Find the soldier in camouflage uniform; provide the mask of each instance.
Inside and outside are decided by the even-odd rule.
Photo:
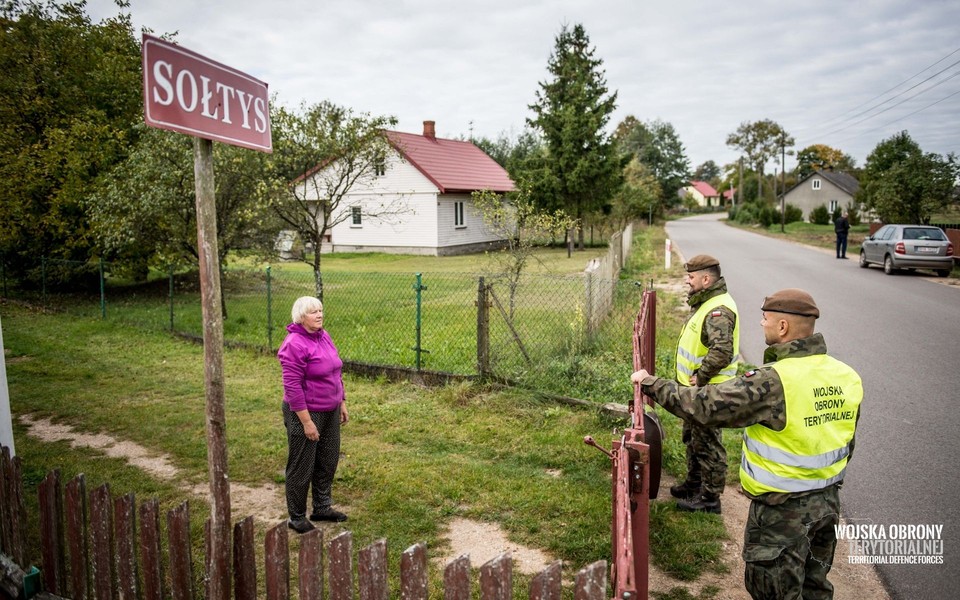
[[[802,290],[786,289],[765,298],[761,323],[768,347],[764,355],[765,365],[726,382],[700,388],[681,387],[673,379],[657,378],[642,370],[632,374],[632,381],[671,413],[707,427],[745,427],[740,477],[744,492],[752,501],[744,533],[745,586],[754,599],[832,599],[833,587],[827,579],[836,546],[835,525],[839,524],[839,492],[847,464],[853,452],[855,432],[863,393],[861,379],[849,366],[827,355],[823,335],[814,332],[814,322],[820,313],[812,297]]]
[[[720,382],[735,376],[737,359],[739,352],[739,333],[737,307],[733,299],[728,293],[717,258],[707,255],[696,255],[685,264],[690,313],[682,329],[677,345],[677,381],[683,386],[701,386]],[[682,439],[686,447],[687,476],[685,481],[670,488],[671,495],[679,499],[677,505],[680,510],[721,513],[720,496],[724,489],[727,471],[727,461],[722,439],[722,429],[715,427],[703,427],[684,419],[682,433]]]

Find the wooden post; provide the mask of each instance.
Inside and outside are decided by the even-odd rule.
[[[444,571],[444,600],[469,600],[471,597],[470,584],[470,563],[469,556],[464,554],[447,564]]]
[[[490,373],[489,352],[489,308],[488,289],[485,283],[484,277],[479,278],[477,305],[477,371],[478,377],[482,379]]]
[[[426,600],[428,596],[428,577],[426,551],[426,546],[421,542],[406,549],[401,556],[401,600]]]
[[[227,461],[223,359],[223,328],[221,307],[220,270],[218,250],[212,140],[194,137],[195,178],[199,265],[203,321],[205,394],[206,398],[206,427],[211,508],[209,572],[209,600],[229,600],[231,587],[230,558],[230,494]]]

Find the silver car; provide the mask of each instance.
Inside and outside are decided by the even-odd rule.
[[[919,225],[889,224],[884,226],[863,241],[860,253],[859,266],[866,269],[871,264],[882,265],[886,274],[892,274],[901,269],[925,269],[934,270],[939,277],[948,277],[953,266],[954,246],[939,227]]]

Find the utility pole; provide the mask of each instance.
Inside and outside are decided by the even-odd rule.
[[[781,137],[781,233],[785,232],[785,140]]]
[[[738,188],[736,192],[738,198],[741,203],[743,202],[743,157],[741,156],[739,160],[739,181]],[[736,201],[735,204],[736,207]]]

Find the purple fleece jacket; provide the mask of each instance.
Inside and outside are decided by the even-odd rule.
[[[281,365],[284,394],[284,400],[294,412],[306,409],[310,411],[330,411],[338,408],[345,398],[342,377],[342,361],[328,333],[324,330],[311,334],[300,324],[292,323],[287,326],[288,333],[277,353]]]

